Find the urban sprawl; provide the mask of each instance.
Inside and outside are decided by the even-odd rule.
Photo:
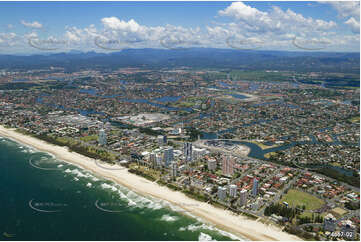
[[[26,71],[0,70],[0,124],[57,145],[66,146],[71,150],[106,163],[121,165],[129,171],[172,189],[181,191],[192,198],[203,201],[266,223],[276,224],[286,231],[310,240],[359,240],[360,224],[359,168],[360,164],[359,88],[332,89],[318,84],[306,84],[301,81],[306,78],[316,80],[323,73],[295,73],[270,70],[266,72],[289,77],[289,81],[256,81],[242,80],[236,71],[210,70],[192,70],[185,68],[159,70],[128,68],[107,71],[89,70],[67,73],[61,68],[54,68]]]

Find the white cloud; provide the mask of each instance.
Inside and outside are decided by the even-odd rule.
[[[330,1],[328,2],[321,2],[323,3],[327,3],[329,4],[336,9],[340,17],[345,18],[353,17],[354,19],[358,19],[359,21],[360,11],[360,2],[358,1]]]
[[[80,41],[81,39],[77,33],[72,32],[68,30],[67,32],[66,30],[65,37],[70,41]]]
[[[33,32],[28,33],[24,35],[25,39],[31,39],[38,38],[38,34],[37,33],[33,31]]]
[[[329,2],[320,2],[322,3],[326,3],[331,5],[338,13],[339,17],[345,19],[344,23],[349,26],[350,26],[352,32],[357,34],[360,33],[360,2],[358,1],[341,1],[343,2],[337,1],[331,1]]]
[[[2,47],[7,47],[15,45],[16,39],[18,37],[16,33],[11,32],[9,33],[0,33],[0,50],[1,48]]]
[[[206,47],[248,49],[257,48],[266,49],[295,50],[292,40],[297,39],[297,45],[323,45],[328,47],[337,46],[359,50],[358,40],[351,35],[337,34],[338,27],[343,28],[348,24],[356,34],[359,27],[359,20],[351,16],[343,20],[339,26],[333,21],[307,17],[290,9],[284,9],[274,6],[266,10],[261,10],[241,2],[233,2],[227,7],[219,11],[217,15],[230,18],[222,18],[222,22],[214,22],[201,28],[197,27],[193,28],[171,25],[151,26],[140,24],[134,19],[120,19],[114,16],[106,16],[100,19],[101,26],[97,29],[93,24],[83,28],[75,26],[66,26],[64,31],[54,39],[42,36],[38,43],[48,43],[59,46],[63,43],[69,43],[69,48],[86,51],[93,50],[101,51],[102,46],[109,50],[118,50],[126,48],[168,48],[191,47]],[[29,22],[21,21],[24,26],[33,28],[31,33],[24,34],[20,38],[38,38],[34,28],[42,28],[41,24],[37,22]],[[341,15],[345,17],[350,6],[344,7],[336,5]],[[357,12],[353,10],[353,16]],[[0,36],[0,42],[4,40]]]
[[[132,19],[127,22],[122,20],[120,20],[116,17],[108,17],[110,18],[105,18],[101,19],[101,21],[106,28],[108,28],[116,30],[121,30],[126,31],[137,32],[141,27],[137,22]]]
[[[22,19],[21,24],[25,26],[25,27],[36,28],[41,28],[43,27],[42,24],[36,21],[32,22],[27,22],[23,20]]]
[[[301,14],[295,12],[289,9],[285,11],[278,7],[274,6],[271,11],[267,12],[261,11],[257,9],[247,5],[242,2],[234,2],[225,9],[219,11],[219,15],[224,16],[232,17],[236,21],[235,24],[239,24],[239,28],[245,29],[252,32],[276,32],[303,31],[301,32],[310,31],[314,31],[327,30],[336,27],[336,23],[332,21],[325,21],[321,19],[306,18]]]
[[[355,33],[360,33],[360,22],[356,20],[352,17],[350,18],[346,21],[345,20],[345,24],[349,25],[350,26],[352,31]]]
[[[224,10],[220,10],[219,13],[220,15],[233,17],[237,19],[248,20],[254,21],[257,19],[265,20],[269,18],[267,13],[257,10],[257,9],[247,5],[242,2],[233,2],[232,4],[225,9]]]
[[[322,19],[307,17],[290,9],[283,10],[279,7],[275,6],[266,11],[262,11],[256,8],[249,6],[242,2],[233,2],[226,8],[217,12],[221,16],[231,17],[231,21],[227,23],[216,23],[216,26],[207,26],[208,35],[214,40],[220,42],[223,38],[223,43],[227,43],[230,48],[247,49],[257,48],[270,49],[294,49],[293,41],[296,37],[298,42],[302,41],[303,45],[308,45],[312,44],[314,46],[318,43],[331,45],[329,38],[332,33],[331,30],[336,28],[337,24],[333,21],[326,21]]]

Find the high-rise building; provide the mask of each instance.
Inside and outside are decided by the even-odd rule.
[[[352,224],[351,220],[343,220],[342,222],[341,233],[343,236],[343,237],[348,239],[349,240],[355,240],[356,230],[355,226]]]
[[[232,183],[229,187],[229,196],[234,198],[235,197],[237,196],[237,185],[233,184]]]
[[[216,159],[212,158],[210,160],[209,158],[207,162],[208,170],[213,171],[215,171],[217,167],[217,163]]]
[[[247,203],[248,194],[247,190],[243,189],[240,191],[240,198],[239,202],[240,206],[245,206]]]
[[[105,129],[101,129],[100,128],[99,133],[98,139],[99,145],[106,145],[107,143],[107,136],[104,130]]]
[[[226,194],[227,190],[226,187],[223,187],[219,186],[218,189],[217,195],[220,200],[224,200],[226,198]]]
[[[225,156],[223,157],[222,166],[222,171],[223,175],[230,176],[232,176],[234,172],[234,161],[233,157],[229,156]]]
[[[193,160],[197,160],[203,157],[207,152],[207,150],[203,148],[201,148],[193,147],[192,150],[192,154]]]
[[[104,129],[107,131],[111,131],[112,127],[110,122],[106,122],[104,125]]]
[[[334,232],[336,228],[336,218],[331,214],[327,214],[324,218],[324,220],[323,227],[325,231]]]
[[[165,134],[163,137],[163,144],[166,145],[167,143],[167,136]]]
[[[177,177],[178,171],[178,166],[177,162],[173,161],[170,166],[170,173],[172,178]]]
[[[252,193],[253,196],[257,196],[258,190],[258,183],[259,183],[258,179],[254,178],[253,180]]]
[[[188,142],[186,142],[184,143],[183,152],[184,156],[187,162],[191,162],[192,160],[192,143]]]
[[[159,146],[162,146],[167,144],[167,136],[159,135],[157,138]]]
[[[173,147],[168,146],[168,147],[164,149],[163,158],[164,164],[167,168],[171,162],[172,162],[174,158],[173,151]]]
[[[161,167],[162,165],[162,156],[158,154],[156,156],[156,161],[157,167]]]
[[[150,152],[149,158],[149,162],[152,167],[155,168],[158,166],[157,163],[157,158],[156,154],[152,152],[151,154]]]

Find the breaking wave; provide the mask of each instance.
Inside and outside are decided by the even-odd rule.
[[[168,222],[173,222],[179,219],[177,216],[173,216],[166,214],[162,216],[160,220]]]
[[[202,232],[201,232],[198,238],[198,241],[216,241],[211,239],[213,238],[209,235]]]
[[[210,231],[214,231],[224,236],[231,238],[232,240],[245,241],[247,240],[245,238],[241,238],[233,234],[219,229],[213,226],[198,222],[199,223],[187,225],[189,226],[179,228],[179,231],[186,231],[186,230],[194,232],[197,231],[205,230]]]

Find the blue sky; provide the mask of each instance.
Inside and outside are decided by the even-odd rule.
[[[158,48],[205,47],[249,49],[297,50],[346,51],[359,51],[359,11],[360,7],[358,2],[333,2],[248,2],[243,2],[0,2],[0,53],[36,53],[44,51],[59,52],[75,49],[86,51],[108,52],[128,48]]]

